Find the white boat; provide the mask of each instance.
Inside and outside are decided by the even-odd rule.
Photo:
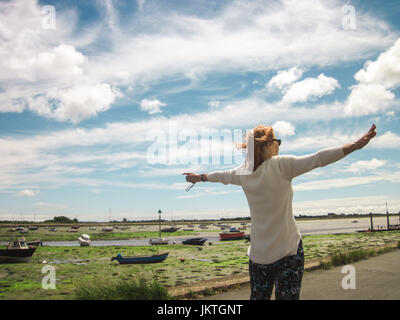
[[[104,232],[111,232],[115,229],[112,227],[103,227],[102,230]]]
[[[163,238],[151,238],[149,241],[150,244],[153,245],[161,245],[168,244],[169,242],[169,241]]]
[[[91,242],[89,235],[85,234],[82,235],[82,236],[78,238],[78,240],[81,246],[89,246]]]

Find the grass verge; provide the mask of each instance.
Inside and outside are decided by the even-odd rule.
[[[99,283],[94,283],[91,281],[84,281],[76,284],[76,291],[74,292],[73,299],[82,300],[169,300],[172,298],[168,293],[167,289],[154,279],[151,281],[142,276],[137,276],[137,278],[133,280],[129,280],[125,281],[121,280],[110,280]]]
[[[393,251],[400,248],[400,241],[398,241],[396,247],[391,246],[387,246],[380,248],[360,249],[344,252],[340,252],[333,255],[328,258],[330,259],[325,259],[320,261],[320,265],[322,269],[329,269],[333,267],[344,265],[366,259],[370,257],[389,252]]]

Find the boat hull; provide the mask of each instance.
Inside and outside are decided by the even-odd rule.
[[[207,240],[207,238],[192,238],[182,241],[182,244],[187,245],[203,245]]]
[[[172,227],[170,228],[165,228],[160,230],[163,232],[168,232],[172,233],[170,232],[175,232],[179,230],[181,228],[177,227]]]
[[[152,238],[154,239],[150,239],[149,242],[152,245],[166,245],[170,242],[167,240],[162,239],[158,239]]]
[[[24,250],[18,249],[1,249],[0,252],[0,263],[13,263],[28,262],[34,253],[36,249],[37,248],[30,248],[26,249],[22,249]]]
[[[79,240],[80,246],[90,246],[90,241]]]
[[[245,232],[229,232],[225,233],[220,233],[220,237],[219,239],[220,241],[235,240],[239,240],[244,239],[245,235]]]
[[[143,264],[158,263],[162,262],[168,257],[169,253],[168,252],[162,254],[150,256],[126,257],[118,256],[112,259],[118,260],[117,261],[121,264]]]

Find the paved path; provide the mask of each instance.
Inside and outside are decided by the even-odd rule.
[[[400,300],[400,250],[395,251],[350,264],[355,268],[356,275],[355,279],[356,289],[348,289],[346,290],[342,288],[342,279],[347,276],[347,273],[341,273],[343,266],[337,267],[327,270],[318,270],[304,273],[303,277],[301,294],[300,299],[306,300]],[[250,286],[247,284],[238,289],[233,289],[223,293],[203,298],[201,300],[248,300],[250,295]],[[274,291],[272,297],[274,300]]]

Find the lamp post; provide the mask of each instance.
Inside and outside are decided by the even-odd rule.
[[[371,227],[371,231],[374,231],[373,227],[373,223],[372,212],[370,212],[370,219]]]
[[[161,215],[162,211],[160,210],[158,211],[159,217],[159,237],[161,240]]]

